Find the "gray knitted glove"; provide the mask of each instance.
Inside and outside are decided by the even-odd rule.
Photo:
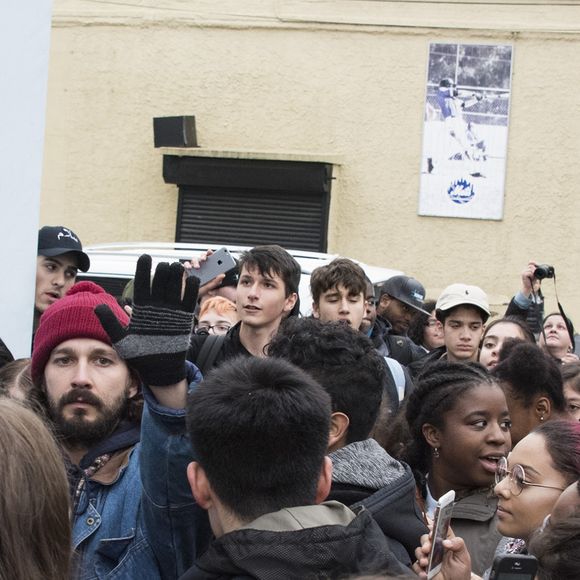
[[[196,304],[199,287],[199,278],[187,277],[183,300],[181,297],[184,267],[179,263],[160,263],[157,267],[151,286],[150,279],[152,261],[150,255],[144,254],[138,259],[135,276],[133,309],[130,322],[127,328],[122,326],[107,305],[96,306],[95,312],[118,354],[133,368],[138,372],[143,382],[148,385],[159,386],[174,385],[186,377],[186,356],[194,317],[193,312]]]

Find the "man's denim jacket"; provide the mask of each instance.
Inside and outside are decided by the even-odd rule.
[[[145,402],[141,428],[141,441],[127,452],[116,456],[109,463],[117,463],[99,478],[99,472],[88,481],[79,500],[73,523],[73,543],[78,555],[76,566],[78,579],[86,580],[92,579],[123,580],[175,579],[188,569],[210,539],[211,533],[206,512],[195,503],[186,477],[186,467],[192,459],[192,452],[185,428],[185,409],[175,410],[160,406],[149,388],[143,387]],[[188,379],[190,392],[201,381],[201,374],[195,366],[188,362]]]

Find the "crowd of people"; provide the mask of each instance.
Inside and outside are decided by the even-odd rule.
[[[411,276],[395,276],[376,289],[356,262],[341,257],[311,272],[312,316],[299,317],[300,265],[279,245],[258,246],[243,253],[235,269],[203,286],[185,270],[199,268],[208,255],[193,257],[190,263],[159,264],[153,273],[149,255],[139,257],[134,279],[120,300],[90,281],[75,282],[77,270],[88,271],[91,263],[77,235],[70,228],[45,226],[39,232],[32,358],[14,361],[6,346],[0,343],[0,454],[6,468],[0,477],[0,580],[300,578],[425,577],[431,544],[430,530],[439,498],[453,489],[456,498],[439,580],[488,577],[495,556],[530,553],[538,560],[537,580],[580,577],[578,544],[580,515],[580,363],[574,352],[574,327],[562,310],[543,316],[536,262],[530,262],[522,274],[522,285],[502,317],[492,314],[486,292],[476,286],[455,280],[434,300],[426,299],[424,286]]]

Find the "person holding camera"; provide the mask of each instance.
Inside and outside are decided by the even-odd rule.
[[[532,331],[538,338],[538,342],[542,349],[562,364],[579,361],[578,357],[574,352],[575,348],[574,337],[574,328],[571,320],[560,312],[554,312],[544,318],[544,302],[541,290],[541,281],[546,278],[554,278],[555,274],[554,267],[531,260],[521,274],[522,285],[520,291],[512,298],[504,316],[517,316],[524,319]]]
[[[521,287],[517,294],[512,298],[509,304],[504,316],[517,316],[524,319],[534,334],[537,335],[541,332],[544,313],[544,298],[541,291],[541,280],[545,277],[550,277],[548,272],[548,276],[542,276],[546,273],[542,269],[539,273],[540,277],[535,276],[538,265],[534,260],[530,260],[524,269],[521,274]],[[553,267],[552,269],[552,278],[553,276]]]

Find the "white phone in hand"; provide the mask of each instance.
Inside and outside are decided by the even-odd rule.
[[[434,518],[433,529],[431,535],[431,550],[429,556],[429,560],[427,574],[428,579],[432,578],[440,572],[444,555],[443,540],[446,539],[450,525],[455,497],[455,491],[451,490],[439,498]]]

